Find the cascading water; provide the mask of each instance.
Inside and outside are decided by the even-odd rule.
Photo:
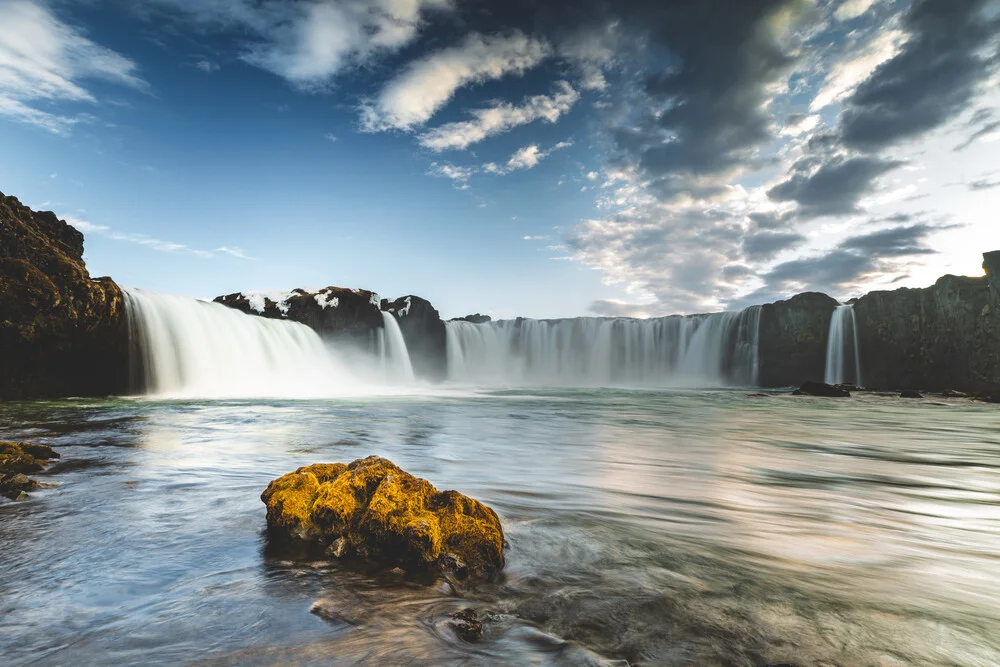
[[[384,378],[370,379],[379,360],[365,357],[347,358],[326,344],[314,330],[300,323],[248,315],[222,305],[182,297],[126,288],[124,294],[132,334],[133,368],[138,370],[137,389],[160,396],[210,398],[269,397],[311,398],[385,391]],[[413,375],[397,324],[386,348],[403,377],[397,379],[412,381]]]
[[[415,379],[412,364],[403,335],[395,316],[382,310],[384,328],[378,332],[379,355],[388,379],[409,383],[413,383]]]
[[[630,319],[582,318],[559,320],[520,319],[479,324],[457,321],[447,323],[447,349],[450,380],[454,382],[510,386],[521,384],[560,386],[711,386],[756,384],[758,376],[758,346],[760,307],[756,305],[741,312],[691,316],[675,316],[646,320]]]
[[[826,358],[825,377],[824,381],[829,384],[853,383],[859,387],[862,383],[860,356],[856,323],[853,305],[839,305],[833,312],[829,331]]]

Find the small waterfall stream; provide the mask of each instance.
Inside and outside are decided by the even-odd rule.
[[[382,310],[384,328],[378,332],[379,357],[386,372],[387,380],[394,380],[412,384],[415,380],[414,372],[412,364],[403,335],[395,316],[388,312]]]
[[[832,314],[828,338],[824,381],[828,384],[839,384],[850,383],[858,386],[862,386],[862,378],[860,360],[860,351],[853,305],[839,305]]]
[[[756,306],[739,312],[689,316],[673,316],[646,320],[619,318],[579,318],[559,320],[520,319],[479,324],[457,321],[447,322],[447,349],[450,380],[455,382],[507,386],[522,384],[558,386],[677,386],[698,387],[757,384],[759,368],[758,354],[760,307]]]

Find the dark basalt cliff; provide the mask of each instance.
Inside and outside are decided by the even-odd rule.
[[[294,289],[286,293],[236,293],[218,297],[214,301],[249,314],[278,319],[286,319],[305,324],[327,338],[348,338],[367,345],[372,331],[383,327],[379,295],[368,290],[350,289],[330,286],[317,290]]]
[[[325,338],[340,341],[347,340],[362,346],[370,345],[374,332],[384,327],[382,311],[388,312],[396,318],[408,348],[415,373],[420,378],[435,381],[444,380],[447,374],[445,325],[438,312],[429,301],[417,296],[410,295],[391,301],[379,298],[379,294],[366,290],[331,287],[315,290],[295,289],[288,292],[258,293],[237,293],[216,297],[215,302],[252,314],[277,319],[288,319],[311,327]]]
[[[416,376],[433,381],[443,381],[447,376],[446,327],[438,312],[429,301],[418,296],[410,295],[391,301],[381,300],[382,309],[394,315],[398,322],[409,352]]]
[[[820,293],[802,293],[787,300],[761,306],[759,338],[759,385],[766,387],[797,386],[807,380],[824,378],[827,340],[832,313],[838,305],[835,299]]]
[[[864,384],[875,388],[941,390],[951,388],[966,391],[991,391],[1000,388],[1000,288],[1000,253],[988,253],[985,267],[989,273],[987,277],[966,277],[944,276],[929,288],[871,292],[854,303]]]
[[[0,194],[0,370],[0,399],[43,398],[65,396],[97,396],[126,393],[128,386],[128,328],[122,292],[110,278],[91,279],[83,261],[83,234],[49,212],[34,212],[15,199]]]

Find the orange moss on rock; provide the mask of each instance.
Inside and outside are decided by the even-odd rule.
[[[502,526],[495,512],[478,501],[454,491],[439,492],[429,481],[412,476],[387,459],[373,456],[348,464],[317,464],[300,468],[271,482],[261,497],[267,508],[268,528],[280,536],[324,545],[329,554],[340,557],[349,555],[415,570],[442,568],[455,571],[457,575],[491,576],[504,567]]]
[[[43,470],[50,459],[59,458],[59,454],[47,446],[28,443],[19,443],[0,441],[0,495],[16,500],[25,496],[25,492],[35,490],[40,487],[38,483],[26,477],[25,473],[37,472]]]

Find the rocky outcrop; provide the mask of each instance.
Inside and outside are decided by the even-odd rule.
[[[796,395],[806,395],[820,397],[837,398],[850,397],[850,391],[841,386],[812,381],[807,381],[800,386],[794,393]]]
[[[767,387],[795,386],[812,378],[823,378],[825,369],[827,340],[832,313],[838,305],[835,299],[820,293],[802,293],[787,300],[761,306],[759,341],[759,385]]]
[[[988,253],[985,266],[990,273],[985,277],[944,276],[929,288],[871,292],[854,303],[864,383],[868,386],[886,389],[901,389],[987,391],[1000,387],[1000,309],[997,302],[1000,273],[998,253]]]
[[[47,446],[28,443],[19,443],[0,441],[0,495],[12,500],[24,500],[27,496],[27,492],[36,490],[42,486],[36,481],[28,477],[26,473],[32,473],[42,471],[51,459],[59,458],[59,454]]]
[[[467,315],[468,316],[453,318],[449,321],[462,321],[477,324],[491,323],[492,319],[490,316],[478,313]]]
[[[412,571],[444,570],[460,577],[491,577],[504,567],[504,535],[499,519],[492,509],[455,491],[440,492],[426,480],[414,477],[386,459],[372,456],[350,463],[317,464],[300,468],[271,482],[260,497],[267,507],[267,522],[270,533],[278,539],[320,545],[330,557],[353,558]]]
[[[351,342],[365,348],[371,345],[378,330],[384,328],[382,311],[392,314],[398,322],[409,352],[415,373],[419,378],[434,381],[442,381],[447,377],[446,328],[438,312],[428,300],[412,295],[393,300],[381,299],[377,293],[366,290],[331,287],[316,289],[295,289],[288,291],[256,292],[242,292],[216,297],[216,302],[246,313],[277,319],[287,319],[309,326],[326,339]]]
[[[0,399],[21,399],[69,396],[99,396],[125,393],[128,387],[128,325],[122,292],[110,278],[91,279],[83,261],[83,235],[51,212],[34,212],[14,198],[0,194],[0,370]]]
[[[447,363],[446,327],[438,312],[429,301],[417,296],[409,295],[392,301],[382,300],[382,309],[394,315],[398,322],[409,352],[414,371],[417,377],[437,382],[445,380],[448,372]]]
[[[325,338],[347,338],[365,345],[369,343],[373,332],[384,326],[380,310],[380,296],[368,290],[352,289],[330,286],[316,289],[305,289],[299,288],[288,291],[256,292],[240,292],[218,297],[213,301],[249,314],[258,315],[274,319],[286,319],[308,325]]]

